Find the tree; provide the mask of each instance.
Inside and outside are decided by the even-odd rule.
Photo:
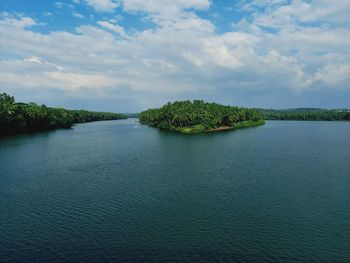
[[[226,127],[237,127],[237,123],[248,121],[251,123],[246,123],[245,126],[250,126],[259,124],[263,124],[263,114],[257,111],[249,109],[230,106],[226,106],[214,103],[207,103],[201,100],[196,100],[194,101],[176,101],[172,103],[168,103],[161,108],[157,109],[150,109],[140,113],[139,118],[141,123],[148,124],[163,129],[178,130],[180,131],[185,130],[188,132],[197,132],[215,129],[225,126]]]
[[[14,134],[24,132],[42,131],[60,128],[70,128],[74,123],[104,120],[115,120],[128,118],[125,114],[102,112],[93,112],[81,110],[67,110],[63,108],[53,108],[42,105],[40,106],[34,103],[16,103],[14,98],[4,93],[0,95],[0,134]]]
[[[4,122],[3,123],[11,121],[14,118],[16,110],[16,106],[14,98],[10,96],[5,93],[1,93],[3,94],[0,94],[0,122]]]

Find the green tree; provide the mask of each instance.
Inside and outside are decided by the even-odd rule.
[[[244,127],[253,126],[257,124],[263,124],[263,114],[257,111],[249,109],[230,106],[226,106],[214,103],[208,103],[201,100],[196,100],[194,101],[176,101],[172,103],[168,103],[159,109],[150,109],[140,113],[139,116],[140,122],[146,124],[163,129],[175,130],[185,132],[201,132],[225,127],[228,128],[238,127],[237,123],[248,121],[250,123],[245,123]]]
[[[3,122],[8,122],[12,120],[15,116],[16,110],[16,106],[14,98],[10,96],[5,93],[1,93],[3,94],[0,94],[0,121]]]
[[[95,112],[80,110],[69,110],[62,108],[53,108],[42,105],[40,106],[34,103],[16,103],[14,98],[4,93],[0,94],[0,134],[14,134],[24,132],[42,131],[60,128],[70,128],[75,123],[95,121],[106,120],[115,120],[128,118],[125,114],[102,112]]]

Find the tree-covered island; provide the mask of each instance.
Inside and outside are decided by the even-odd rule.
[[[62,108],[54,108],[43,105],[38,105],[34,103],[17,103],[14,98],[3,92],[0,96],[0,135],[9,135],[29,132],[33,132],[57,129],[58,128],[69,128],[76,123],[80,123],[104,120],[109,120],[126,119],[127,115],[118,113],[100,112],[96,112],[81,110],[69,110]]]
[[[263,114],[257,111],[252,109],[221,105],[216,103],[208,103],[201,100],[195,100],[193,101],[177,101],[173,103],[168,103],[161,108],[151,109],[144,111],[139,114],[139,119],[142,124],[145,124],[162,129],[170,130],[185,133],[198,133],[214,131],[228,130],[236,128],[252,127],[254,126],[263,125],[265,122]]]

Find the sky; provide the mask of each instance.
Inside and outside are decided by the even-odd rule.
[[[143,0],[63,0],[59,1],[35,0],[0,0],[0,92],[5,92],[15,97],[17,101],[29,102],[69,108],[121,112],[135,112],[162,105],[169,101],[198,99],[230,105],[271,108],[315,107],[326,108],[350,108],[350,1],[344,0]]]

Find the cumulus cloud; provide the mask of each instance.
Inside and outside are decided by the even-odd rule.
[[[72,16],[76,17],[77,18],[83,18],[85,17],[81,14],[77,12],[72,12]]]
[[[129,11],[143,12],[163,14],[170,14],[175,13],[177,14],[182,11],[186,9],[205,9],[209,8],[210,4],[210,0],[179,0],[175,1],[171,0],[122,0],[124,10]]]
[[[102,12],[111,12],[116,8],[118,7],[118,2],[114,0],[85,0],[86,4],[92,7],[97,11]]]
[[[263,13],[257,11],[255,14],[255,23],[263,26],[281,28],[288,26],[295,26],[299,23],[328,23],[342,25],[350,22],[350,19],[348,15],[350,8],[350,2],[348,1],[337,0],[333,1],[323,0],[315,0],[311,1],[299,0],[292,0],[291,3],[284,1],[279,1],[274,4],[268,4],[272,7],[269,8]]]
[[[65,68],[61,66],[53,63],[51,63],[47,61],[46,61],[42,58],[34,56],[29,57],[24,59],[25,62],[36,63],[43,65],[47,65],[51,66],[55,68],[59,71],[63,71],[64,69]]]
[[[115,20],[104,18],[93,24],[77,26],[73,32],[55,30],[45,34],[30,30],[36,23],[31,17],[3,15],[0,21],[0,53],[15,57],[14,59],[0,60],[0,84],[18,89],[22,88],[59,90],[65,94],[78,94],[82,97],[118,97],[133,101],[143,107],[158,105],[170,100],[188,98],[207,98],[227,103],[236,103],[238,99],[242,99],[239,104],[249,104],[253,107],[252,103],[259,103],[259,97],[290,98],[291,94],[299,94],[322,91],[331,93],[335,90],[347,90],[350,76],[350,27],[339,22],[349,19],[344,15],[350,8],[347,4],[337,0],[334,8],[326,0],[308,1],[296,0],[292,1],[276,0],[272,1],[256,0],[240,8],[250,10],[245,19],[234,25],[232,31],[220,32],[214,22],[199,15],[196,10],[210,9],[211,2],[205,0],[181,1],[153,1],[123,0],[119,2],[94,0],[86,2],[100,12],[113,10],[119,6],[125,11],[146,14],[157,26],[135,31],[126,30]],[[267,100],[265,106],[274,106],[273,102]]]
[[[115,32],[121,35],[121,36],[125,36],[125,32],[123,27],[116,24],[113,24],[107,21],[99,21],[96,23],[102,27]]]
[[[350,64],[331,64],[319,69],[316,73],[313,80],[314,82],[318,83],[320,82],[333,87],[338,88],[349,88],[350,78]]]
[[[2,16],[3,20],[0,20],[0,26],[7,26],[7,25],[13,28],[18,29],[30,27],[34,25],[36,25],[36,23],[32,18],[28,17],[23,17],[14,15],[6,14],[8,13],[3,13],[0,17],[1,18]]]
[[[55,2],[54,4],[56,8],[61,9],[64,7],[64,3],[60,2]]]

